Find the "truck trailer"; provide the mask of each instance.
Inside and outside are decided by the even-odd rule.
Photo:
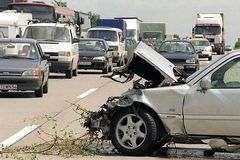
[[[132,39],[134,39],[137,43],[139,40],[140,30],[139,26],[140,28],[140,23],[143,21],[141,20],[136,17],[115,17],[115,19],[121,19],[125,21],[126,23],[126,37]]]
[[[8,10],[6,11],[0,12],[0,34],[2,38],[10,38],[21,37],[29,22],[30,21],[32,20],[32,14],[30,13],[17,13],[13,10]]]
[[[201,13],[197,14],[196,22],[195,26],[192,31],[192,35],[193,37],[202,36],[208,40],[212,45],[213,52],[215,52],[218,54],[223,54],[224,52],[225,41],[224,36],[224,17],[223,13]]]

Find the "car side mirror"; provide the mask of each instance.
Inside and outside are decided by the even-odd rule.
[[[200,82],[200,87],[203,89],[201,90],[206,90],[211,89],[211,80],[208,78],[204,77]]]

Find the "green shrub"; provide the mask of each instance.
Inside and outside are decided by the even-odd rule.
[[[234,49],[240,49],[240,41],[239,41],[235,43]]]

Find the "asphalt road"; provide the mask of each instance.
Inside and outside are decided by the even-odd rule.
[[[36,125],[38,128],[31,133],[15,143],[13,141],[14,146],[20,146],[29,145],[36,142],[41,142],[50,138],[46,136],[42,137],[38,134],[39,129],[43,130],[50,133],[53,133],[58,130],[64,129],[75,132],[79,135],[83,134],[86,130],[82,128],[80,122],[75,120],[79,118],[79,115],[74,112],[74,109],[77,105],[88,110],[96,111],[106,101],[109,96],[114,96],[119,95],[128,89],[132,87],[132,82],[125,84],[117,83],[109,79],[100,77],[103,75],[98,71],[91,71],[79,70],[79,76],[72,79],[65,79],[65,74],[51,74],[49,82],[49,93],[40,98],[35,98],[33,92],[20,92],[0,93],[0,143],[5,142],[10,137],[27,126]],[[201,67],[210,62],[206,59],[201,59]],[[87,159],[105,159],[104,156],[99,157],[84,157]],[[117,155],[106,158],[109,159],[121,159],[121,156]],[[55,157],[49,156],[50,157],[43,156],[39,156],[43,159],[55,159]],[[143,157],[137,159],[156,159],[156,157]],[[220,56],[214,55],[212,60],[214,60]],[[133,157],[123,157],[127,159],[136,159]],[[182,158],[181,154],[176,158],[180,159]],[[59,134],[63,134],[60,131]]]

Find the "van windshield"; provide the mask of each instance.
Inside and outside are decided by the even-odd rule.
[[[27,27],[23,37],[46,41],[52,41],[69,42],[70,40],[70,38],[68,29],[63,27],[59,27],[43,26],[29,26],[31,27]]]
[[[88,32],[88,38],[96,38],[103,39],[107,41],[111,41],[115,42],[119,39],[117,37],[117,33],[116,31],[104,30],[92,30]]]

